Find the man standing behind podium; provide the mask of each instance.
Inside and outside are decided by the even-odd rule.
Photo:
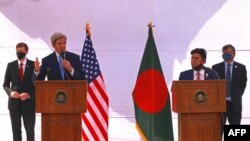
[[[218,79],[217,76],[216,72],[204,66],[204,65],[206,62],[206,50],[202,48],[196,48],[191,51],[191,63],[192,69],[187,70],[180,73],[179,80],[203,80]]]
[[[234,62],[235,53],[235,49],[233,45],[229,44],[222,47],[222,56],[224,61],[219,63],[212,66],[213,69],[217,71],[220,77],[220,79],[226,79],[227,83],[227,89],[226,106],[227,108],[225,113],[223,113],[223,121],[225,125],[227,118],[230,125],[240,125],[242,117],[242,96],[245,90],[247,81],[247,73],[245,65],[242,64],[235,61]]]
[[[11,122],[13,135],[13,141],[22,141],[22,123],[21,118],[23,118],[23,122],[26,133],[26,135],[27,141],[34,141],[35,137],[34,133],[35,121],[35,93],[34,82],[35,78],[34,71],[34,62],[26,58],[26,56],[28,53],[28,47],[26,43],[21,42],[16,45],[16,51],[17,57],[18,59],[9,63],[8,63],[4,79],[3,87],[9,97],[8,102],[8,107],[10,115]],[[0,139],[3,140],[5,139]]]
[[[54,52],[42,59],[42,63],[40,67],[40,63],[37,58],[34,64],[35,64],[35,71],[37,76],[37,80],[45,80],[46,75],[48,80],[84,80],[85,78],[85,74],[83,71],[82,66],[80,62],[80,58],[79,55],[66,51],[66,44],[67,38],[64,34],[59,32],[55,32],[51,37],[51,41],[52,45],[55,50]]]

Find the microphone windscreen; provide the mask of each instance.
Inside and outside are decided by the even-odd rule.
[[[65,51],[62,51],[60,54],[63,60],[64,58],[65,60]]]

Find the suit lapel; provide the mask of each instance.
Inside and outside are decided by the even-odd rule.
[[[222,68],[218,69],[222,72],[218,72],[222,75],[221,76],[225,77],[223,79],[227,78],[225,76],[225,63],[223,61],[220,66]]]
[[[204,71],[204,80],[206,80],[211,79],[209,73],[209,71],[205,70]]]
[[[56,66],[56,67],[55,70],[56,68],[55,72],[56,70],[55,74],[57,77],[55,78],[59,78],[61,81],[62,79],[61,73],[58,60],[56,53],[54,52],[52,56],[52,59],[56,61],[52,61],[52,63],[55,63],[51,65]]]
[[[33,69],[33,65],[31,61],[27,59],[27,63],[25,67],[24,78],[24,80],[29,77],[27,76],[34,73],[31,71],[35,71]]]
[[[189,77],[191,77],[186,79],[188,80],[194,80],[194,70],[189,71],[189,74],[186,76]]]
[[[15,74],[17,79],[19,80],[19,65],[17,60],[16,60],[13,66],[13,70],[15,73],[13,74]]]
[[[237,72],[239,68],[238,67],[237,63],[233,62],[233,66],[232,70],[231,74],[232,72],[232,82],[234,78],[234,74],[235,74],[239,73]]]

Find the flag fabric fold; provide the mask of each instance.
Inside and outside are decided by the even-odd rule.
[[[164,77],[159,58],[152,31],[152,26],[149,26],[149,34],[143,56],[139,70],[135,86],[132,95],[134,103],[135,116],[136,120],[136,127],[139,133],[144,141],[174,141],[173,132],[172,122],[171,107],[169,93]]]
[[[107,141],[108,139],[108,126],[109,104],[109,99],[107,94],[105,85],[103,77],[100,68],[96,55],[91,39],[88,32],[84,43],[81,57],[81,61],[83,69],[86,75],[86,78],[88,82],[87,95],[87,112],[82,114],[82,137],[84,141]]]

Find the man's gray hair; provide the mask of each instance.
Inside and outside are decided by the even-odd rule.
[[[52,45],[54,45],[56,41],[57,40],[63,38],[65,38],[67,41],[67,38],[65,34],[59,32],[55,32],[51,37],[51,41]]]

